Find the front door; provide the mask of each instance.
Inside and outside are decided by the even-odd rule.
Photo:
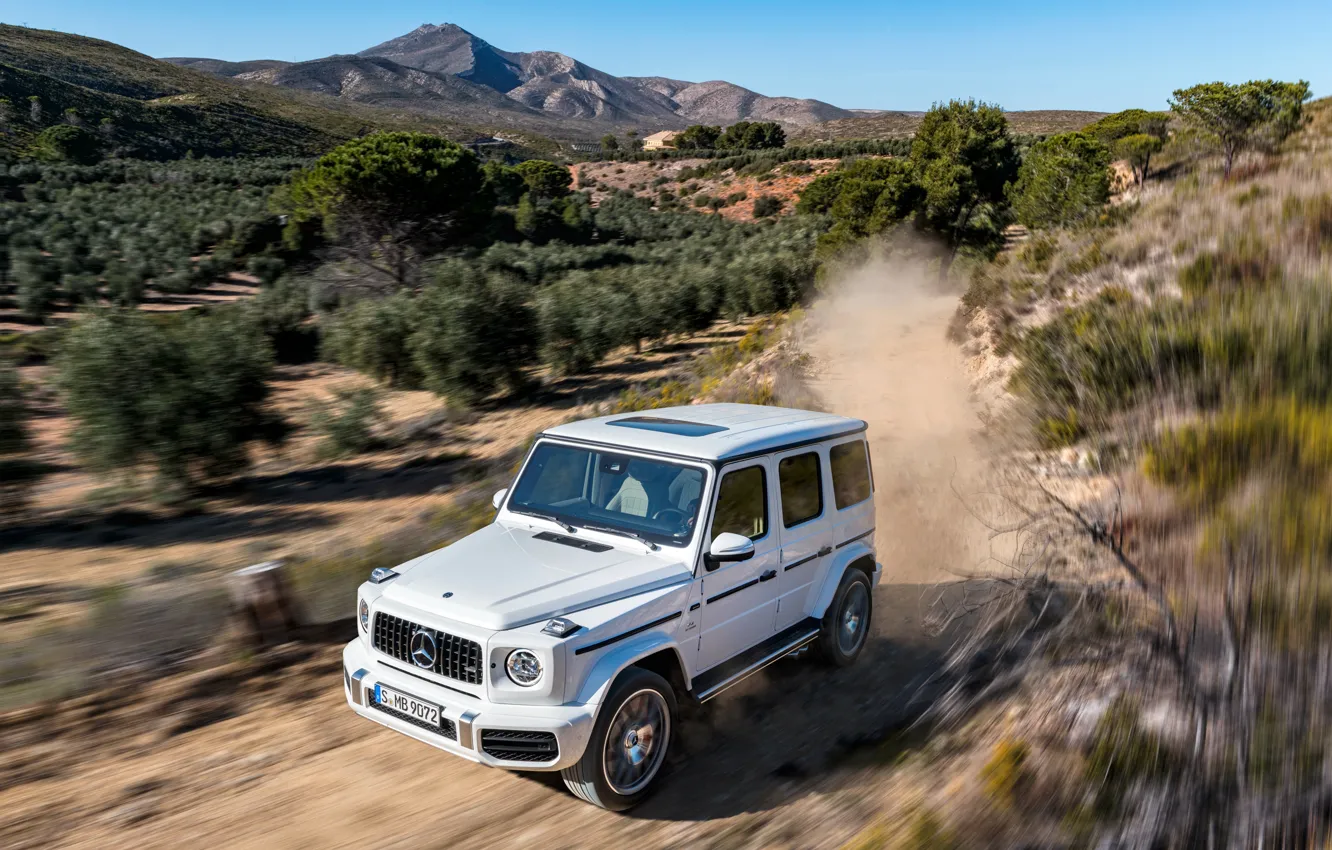
[[[775,457],[780,505],[781,571],[779,578],[775,631],[780,631],[805,619],[812,604],[811,597],[826,572],[833,550],[831,521],[825,498],[823,454],[817,446],[794,450]]]
[[[761,642],[773,634],[780,552],[777,536],[771,522],[775,502],[770,485],[771,465],[767,458],[739,463],[722,471],[713,502],[714,508],[703,549],[705,553],[713,540],[724,531],[748,536],[755,544],[755,554],[750,560],[719,564],[709,571],[706,561],[700,568],[701,610],[697,612],[701,622],[696,673],[704,671]]]

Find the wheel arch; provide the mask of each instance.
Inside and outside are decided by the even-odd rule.
[[[690,680],[681,651],[675,641],[668,636],[659,634],[644,636],[609,650],[596,661],[580,685],[576,695],[576,701],[585,704],[601,704],[616,680],[630,667],[640,667],[660,675],[676,689],[677,698],[689,692]]]
[[[868,545],[858,541],[840,552],[833,565],[826,575],[816,603],[810,615],[816,618],[822,618],[830,605],[843,578],[848,570],[855,569],[864,572],[872,587],[877,566],[874,552]]]

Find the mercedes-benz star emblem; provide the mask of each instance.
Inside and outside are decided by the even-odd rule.
[[[432,668],[435,662],[437,653],[437,644],[433,633],[419,628],[411,636],[409,647],[412,660],[419,667],[427,669]]]

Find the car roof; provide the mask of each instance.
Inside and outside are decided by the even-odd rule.
[[[863,431],[867,426],[863,420],[804,410],[756,405],[723,403],[681,406],[618,414],[568,423],[546,429],[544,436],[592,442],[713,461],[723,461],[738,457],[775,451],[790,445],[807,443]]]

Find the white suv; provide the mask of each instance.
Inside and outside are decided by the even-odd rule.
[[[880,568],[875,559],[873,485],[864,421],[819,413],[733,403],[663,409],[563,424],[539,435],[512,488],[495,495],[495,522],[458,542],[390,570],[378,569],[358,591],[359,636],[344,649],[344,684],[349,705],[363,716],[456,755],[490,766],[519,770],[561,771],[568,787],[582,799],[615,811],[633,806],[652,789],[674,735],[678,706],[682,700],[705,701],[783,656],[814,643],[835,666],[853,663],[866,643]]]

